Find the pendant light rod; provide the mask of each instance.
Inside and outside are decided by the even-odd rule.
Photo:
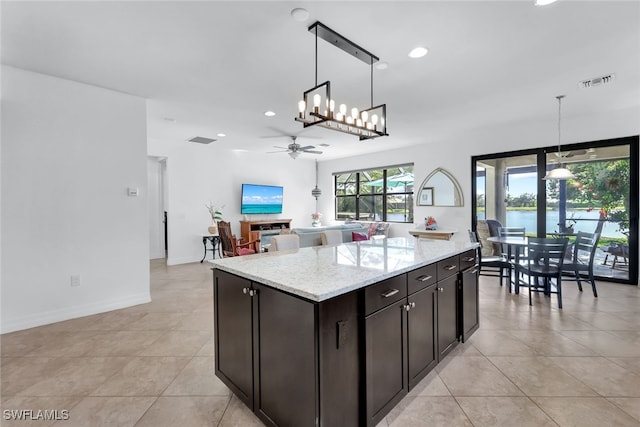
[[[561,143],[561,107],[562,99],[566,96],[564,95],[559,95],[555,97],[558,101],[558,157],[559,155],[560,157]],[[559,157],[557,158],[559,159],[561,158]]]

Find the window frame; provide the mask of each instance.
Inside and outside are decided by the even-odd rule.
[[[332,174],[334,179],[334,220],[346,220],[338,217],[339,201],[342,199],[347,199],[351,198],[355,201],[354,216],[353,220],[368,220],[398,223],[401,224],[413,223],[415,199],[414,201],[415,190],[414,192],[415,182],[411,185],[411,191],[393,192],[388,190],[387,183],[388,171],[395,168],[411,168],[411,173],[413,174],[414,162],[380,167],[373,167],[364,169],[335,172]],[[404,214],[405,220],[401,221],[388,219],[388,196],[398,195],[411,198],[411,202],[407,204],[407,209]],[[368,218],[360,218],[364,213],[360,212],[360,201],[361,197],[366,197],[381,198],[382,204],[382,219],[375,219],[376,213],[374,208],[374,219]],[[367,175],[371,171],[382,171],[382,177],[380,178],[384,184],[381,187],[382,191],[361,192],[361,187],[365,181],[361,179],[362,175]],[[339,177],[348,174],[355,174],[355,192],[347,195],[345,190],[338,181]],[[340,190],[345,194],[338,194]],[[367,212],[367,215],[371,213]]]

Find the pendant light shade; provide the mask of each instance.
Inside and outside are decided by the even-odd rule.
[[[543,178],[543,180],[562,180],[575,179],[575,177],[568,168],[562,167],[561,160],[562,159],[561,152],[561,101],[564,97],[564,95],[555,96],[558,101],[558,154],[557,152],[558,162],[557,167],[548,172]]]

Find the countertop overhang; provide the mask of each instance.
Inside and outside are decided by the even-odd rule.
[[[213,267],[298,296],[316,302],[320,302],[386,279],[476,248],[480,244],[463,241],[452,241],[436,240],[408,237],[389,238],[347,243],[334,246],[319,246],[302,248],[295,250],[273,252],[211,260]]]

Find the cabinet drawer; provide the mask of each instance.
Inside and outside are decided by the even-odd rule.
[[[368,315],[380,309],[398,301],[399,301],[407,296],[407,292],[406,275],[403,274],[383,281],[365,288],[364,292],[365,298],[365,313]]]
[[[437,268],[436,264],[431,264],[412,271],[407,273],[407,277],[408,293],[409,295],[414,293],[429,286],[437,281]]]
[[[465,252],[460,255],[459,262],[459,267],[461,271],[462,271],[477,264],[476,255],[476,250],[470,250],[466,252]]]
[[[441,261],[437,262],[437,280],[442,280],[452,275],[456,274],[459,270],[459,256],[454,256]]]

